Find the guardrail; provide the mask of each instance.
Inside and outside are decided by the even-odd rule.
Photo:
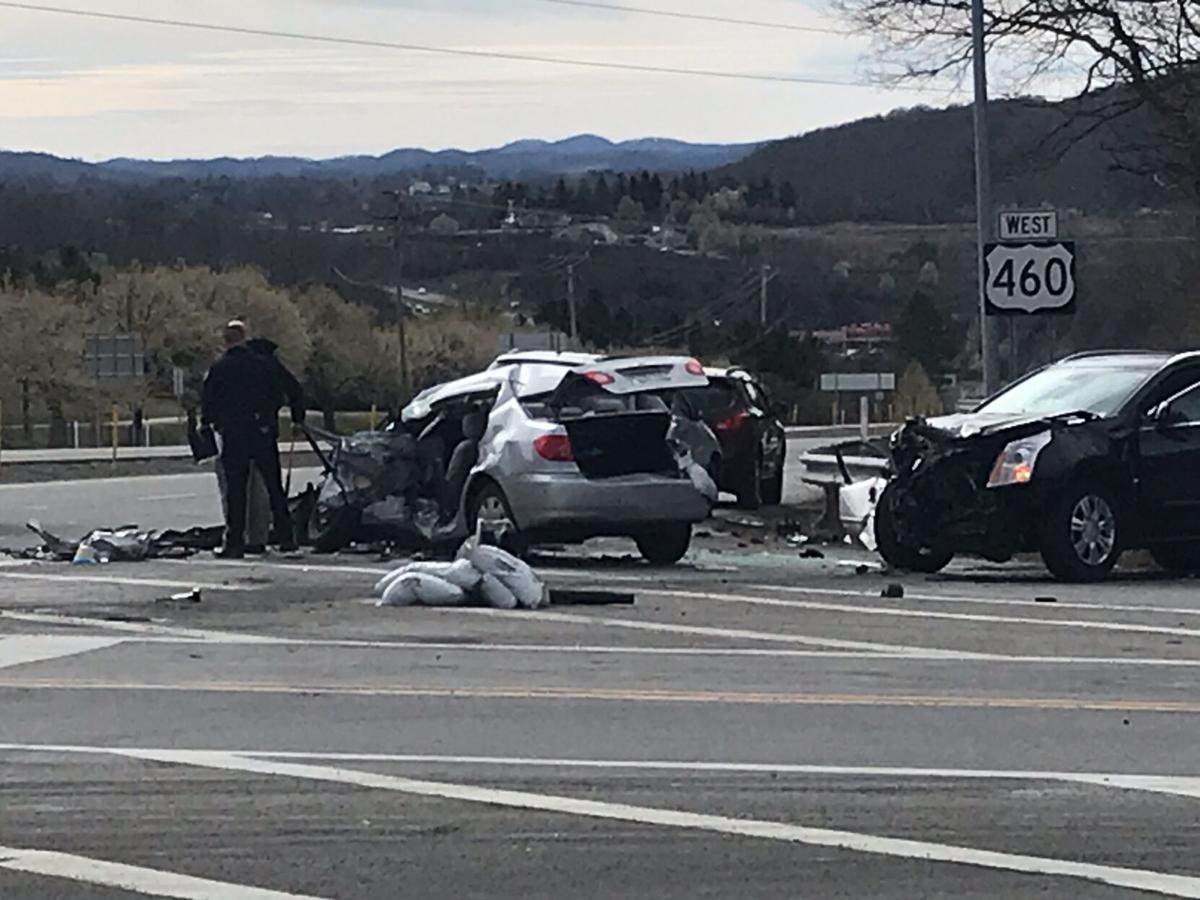
[[[886,476],[890,463],[886,457],[845,456],[816,452],[811,452],[800,456],[800,462],[805,466],[805,473],[801,480],[807,483],[820,486],[829,485],[840,485],[873,478]]]

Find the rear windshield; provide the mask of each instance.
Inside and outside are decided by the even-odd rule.
[[[733,385],[727,381],[711,380],[709,386],[683,389],[677,392],[694,409],[706,419],[718,419],[740,408],[741,402]]]
[[[1123,361],[1118,363],[1095,359],[1052,366],[1014,385],[980,408],[977,412],[1011,415],[1050,416],[1079,411],[1087,411],[1103,417],[1114,415],[1139,387],[1162,366],[1158,361]]]

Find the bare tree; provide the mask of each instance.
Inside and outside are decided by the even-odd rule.
[[[1117,168],[1153,177],[1161,185],[1181,191],[1191,201],[1200,200],[1200,4],[1195,0],[985,0],[986,42],[997,69],[1017,92],[1030,93],[1048,84],[1071,84],[1073,96],[1060,107],[1066,118],[1044,143],[1048,151],[1059,156],[1080,140],[1099,133]],[[871,36],[885,77],[893,80],[963,78],[971,63],[970,0],[834,0],[836,9]]]

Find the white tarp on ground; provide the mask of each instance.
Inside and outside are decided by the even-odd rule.
[[[380,596],[377,606],[407,606],[411,605],[448,606],[476,604],[502,609],[537,609],[548,603],[548,588],[529,565],[500,548],[481,544],[472,540],[465,543],[453,563],[416,562],[402,565],[379,580],[375,587],[376,594]]]

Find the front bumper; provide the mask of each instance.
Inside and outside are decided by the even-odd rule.
[[[589,479],[579,474],[531,474],[503,480],[502,486],[518,525],[523,530],[539,530],[560,525],[603,533],[621,533],[623,528],[662,522],[698,522],[708,518],[711,504],[693,485],[690,479],[643,474],[604,479]]]
[[[1052,491],[1048,485],[1028,484],[979,489],[971,504],[939,509],[936,515],[914,523],[914,529],[920,536],[919,544],[927,548],[952,551],[956,554],[980,556],[993,561],[1006,561],[1016,553],[1038,549],[1041,539],[1041,527]]]

